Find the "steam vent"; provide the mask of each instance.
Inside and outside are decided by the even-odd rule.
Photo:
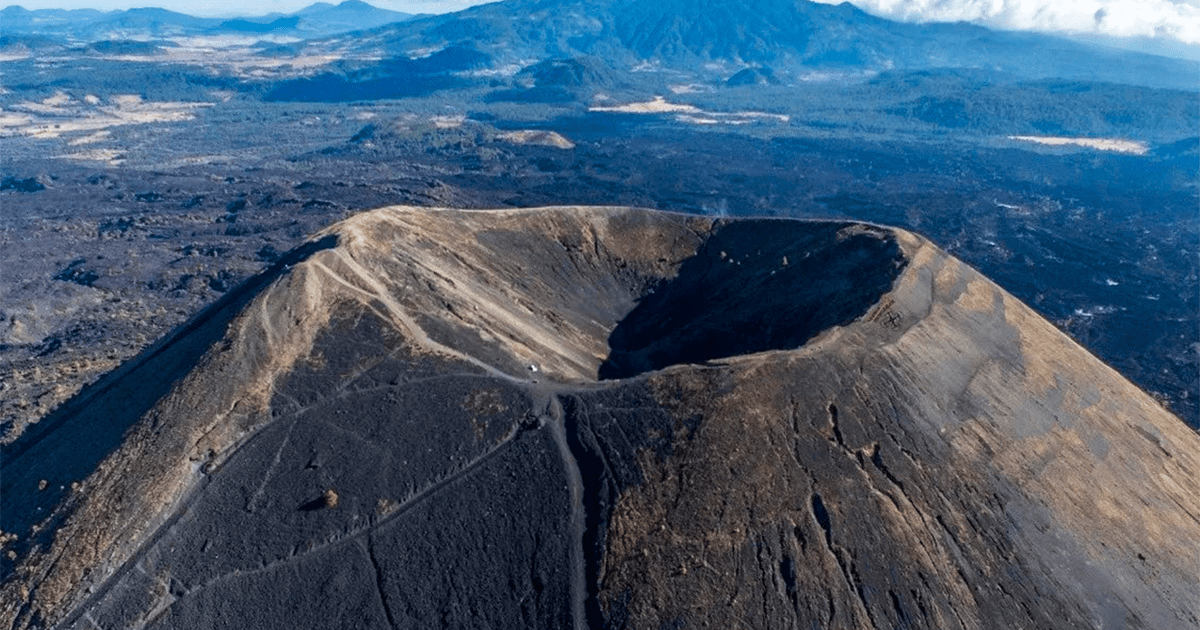
[[[1,628],[332,628],[1196,628],[1200,618],[1200,438],[1150,398],[980,274],[910,232],[862,224],[761,219],[727,220],[622,208],[461,211],[396,207],[365,213],[332,227],[37,424],[3,450]]]

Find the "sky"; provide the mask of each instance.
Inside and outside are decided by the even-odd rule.
[[[1027,30],[1063,34],[1150,38],[1175,41],[1200,47],[1200,0],[849,0],[866,12],[887,18],[912,22],[939,21],[967,21],[1005,30]],[[245,15],[247,3],[243,0],[18,0],[14,2],[28,9],[47,8],[94,8],[106,10],[142,6],[157,6],[193,15],[212,16]],[[377,7],[412,13],[444,13],[460,10],[481,2],[474,0],[366,0]],[[286,13],[300,9],[317,0],[263,0],[253,3],[253,14],[260,15],[275,11]],[[816,0],[836,4],[842,0]]]

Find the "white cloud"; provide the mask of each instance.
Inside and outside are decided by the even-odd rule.
[[[1143,37],[1172,39],[1190,45],[1200,45],[1200,0],[849,0],[868,13],[891,19],[912,22],[968,21],[990,27],[1008,30],[1028,30],[1054,33],[1122,37]],[[817,0],[833,4],[842,0]]]

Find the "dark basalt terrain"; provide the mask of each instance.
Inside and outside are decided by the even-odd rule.
[[[743,220],[614,208],[564,208],[477,212],[395,207],[359,214],[316,235],[3,447],[2,529],[6,532],[0,624],[15,628],[191,628],[499,627],[1174,628],[1200,625],[1194,559],[1200,543],[1200,436],[997,285],[924,239],[902,230],[846,221]]]
[[[328,224],[369,208],[392,204],[468,207],[527,207],[559,203],[636,205],[714,216],[778,216],[871,221],[917,231],[990,277],[1195,427],[1200,427],[1200,277],[1196,142],[1157,147],[1147,156],[1027,150],[911,140],[765,137],[690,127],[657,117],[591,113],[534,123],[464,121],[457,128],[440,128],[396,102],[339,108],[230,103],[197,121],[153,130],[113,130],[112,138],[129,159],[118,165],[30,156],[71,148],[64,142],[5,139],[15,183],[0,195],[0,439],[10,440],[84,386],[131,357]],[[162,147],[189,147],[183,155],[220,155],[229,137],[238,138],[240,163],[162,165]],[[513,141],[508,135],[530,129],[546,138],[543,144]],[[376,112],[380,119],[366,124],[354,116]]]
[[[639,206],[711,216],[765,216],[867,221],[915,230],[994,280],[1189,423],[1200,428],[1200,138],[1200,95],[1195,62],[1097,47],[1041,35],[997,32],[966,24],[902,25],[851,8],[788,0],[641,3],[628,0],[509,0],[412,20],[350,0],[240,21],[202,19],[152,8],[118,12],[4,9],[0,41],[0,388],[0,443],[11,442],[86,386],[131,358],[321,229],[358,211],[390,205],[493,208],[572,204]]]

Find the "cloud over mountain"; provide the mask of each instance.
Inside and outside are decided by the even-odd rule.
[[[1190,45],[1200,45],[1200,4],[1195,0],[853,0],[852,4],[874,15],[910,22],[966,21],[1007,30],[1026,30],[1072,34],[1090,34],[1121,37],[1145,37],[1171,39]]]

